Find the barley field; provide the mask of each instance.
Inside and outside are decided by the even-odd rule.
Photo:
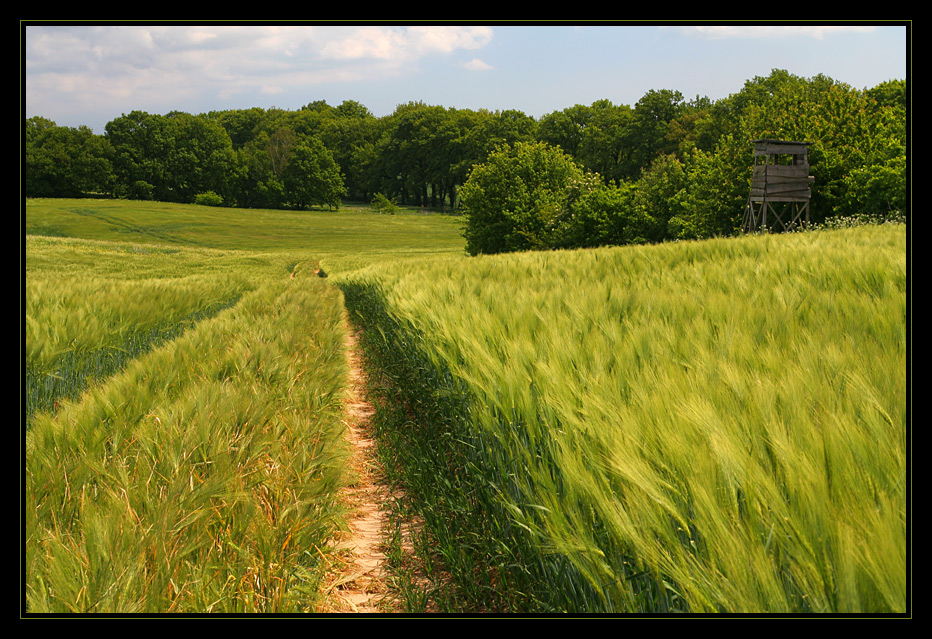
[[[220,211],[206,207],[100,200],[29,200],[26,209],[22,280],[23,543],[23,609],[30,613],[305,613],[317,610],[325,593],[319,581],[330,564],[330,539],[346,526],[346,507],[338,491],[355,479],[348,468],[342,405],[347,383],[343,293],[316,273],[321,260],[370,263],[410,253],[441,252],[460,240],[449,218],[401,215],[376,227],[365,210],[338,214]]]
[[[450,565],[459,566],[468,588],[480,573],[499,584],[500,605],[517,609],[605,612],[902,612],[907,606],[907,316],[905,234],[902,226],[624,248],[417,261],[355,272],[342,281],[348,305],[364,328],[377,368],[390,379],[396,412],[382,427],[405,455],[406,474],[436,512],[432,521]]]
[[[313,611],[320,571],[320,551],[343,517],[335,493],[344,481],[341,411],[344,372],[340,292],[314,279],[292,280],[284,276],[252,285],[197,276],[160,281],[87,279],[55,293],[51,282],[27,283],[30,302],[46,307],[28,318],[28,343],[43,345],[28,349],[27,376],[62,375],[61,357],[47,357],[66,346],[99,360],[98,351],[124,347],[127,327],[150,335],[152,326],[171,335],[84,381],[81,393],[38,407],[25,432],[25,546],[26,600],[30,612],[260,612]],[[210,311],[193,320],[192,309]]]
[[[347,389],[343,313],[360,331],[377,411],[375,422],[384,462],[426,524],[430,548],[458,593],[450,610],[522,613],[902,613],[909,609],[909,285],[905,225],[876,226],[647,246],[465,257],[458,219],[445,216],[219,210],[209,207],[89,200],[27,201],[22,282],[23,597],[28,613],[308,613],[318,609],[329,538],[346,523],[338,490],[353,478],[348,473],[340,402]]]

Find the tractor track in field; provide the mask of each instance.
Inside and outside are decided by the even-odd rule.
[[[390,570],[385,552],[392,526],[389,522],[392,505],[402,496],[383,480],[384,474],[377,458],[377,445],[371,422],[375,409],[368,396],[368,383],[359,342],[359,331],[351,324],[345,311],[343,320],[348,368],[348,392],[344,404],[344,419],[350,451],[349,463],[353,481],[343,489],[342,496],[350,511],[348,530],[332,541],[340,561],[331,571],[326,589],[329,594],[324,612],[339,613],[406,613],[405,597],[399,592],[399,583]],[[407,518],[401,526],[400,539],[395,539],[396,551],[407,559],[414,557],[410,535],[423,524]],[[408,570],[404,578],[408,586],[425,591],[428,583],[421,572]],[[425,612],[435,611],[434,605],[427,600]]]
[[[391,499],[389,488],[380,481],[381,474],[375,454],[375,441],[371,432],[371,418],[375,411],[367,396],[367,380],[363,369],[356,331],[344,313],[344,326],[349,375],[347,396],[344,402],[344,418],[350,450],[349,462],[354,480],[343,489],[343,497],[350,509],[349,529],[333,541],[342,559],[341,564],[331,576],[328,588],[328,612],[347,613],[375,613],[398,612],[401,604],[391,592],[384,548],[384,532],[387,518],[386,509]]]
[[[409,568],[417,554],[413,549],[412,536],[424,526],[416,515],[402,516],[400,525],[392,509],[403,496],[398,490],[389,486],[377,457],[377,444],[372,418],[376,410],[370,399],[369,384],[360,343],[361,330],[354,326],[345,307],[342,322],[348,374],[346,394],[343,401],[343,417],[349,449],[348,466],[349,483],[341,490],[340,496],[349,512],[347,530],[340,531],[328,543],[332,551],[327,556],[330,564],[323,581],[324,602],[315,611],[321,613],[400,613],[408,611],[403,590],[410,593],[412,587],[426,593],[429,580],[421,570]],[[397,564],[398,560],[405,564],[403,585],[391,572],[385,551],[390,548]],[[419,594],[421,612],[437,612],[436,604]],[[314,269],[315,276],[326,277],[322,270]],[[289,276],[293,280],[297,273],[293,269]]]

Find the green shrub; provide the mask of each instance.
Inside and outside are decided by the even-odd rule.
[[[206,191],[208,192],[196,194],[194,202],[195,204],[209,206],[223,206],[223,198],[213,191]]]
[[[143,180],[136,180],[127,191],[127,195],[128,199],[137,200],[149,200],[153,199],[154,193],[154,186]]]
[[[381,213],[393,215],[397,209],[397,205],[394,199],[391,199],[381,193],[376,193],[371,200],[371,207]]]

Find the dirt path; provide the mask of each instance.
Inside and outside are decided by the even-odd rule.
[[[361,364],[361,356],[355,331],[348,319],[344,318],[349,374],[349,395],[345,403],[345,421],[352,450],[350,464],[358,480],[344,490],[344,497],[355,514],[349,519],[350,531],[336,542],[336,547],[345,551],[341,554],[345,562],[335,573],[329,586],[331,612],[385,613],[399,611],[400,603],[390,593],[387,581],[388,575],[382,550],[383,540],[382,534],[386,516],[382,506],[390,499],[388,489],[380,483],[374,447],[375,443],[370,434],[370,419],[375,410],[366,397],[366,380]]]

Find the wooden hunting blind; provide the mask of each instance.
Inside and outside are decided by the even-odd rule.
[[[745,232],[773,229],[787,230],[801,223],[809,224],[809,205],[813,178],[809,174],[808,143],[765,139],[754,140],[754,162],[750,193],[745,213],[743,228]]]

